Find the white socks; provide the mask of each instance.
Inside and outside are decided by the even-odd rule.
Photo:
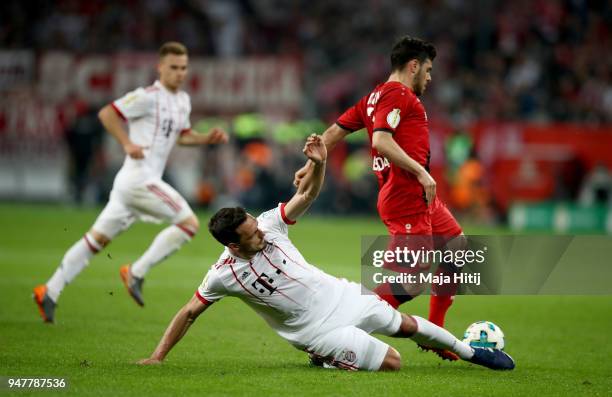
[[[462,360],[468,360],[472,357],[474,353],[471,347],[467,344],[457,339],[449,332],[443,328],[439,327],[427,320],[418,316],[411,316],[416,321],[418,328],[416,333],[410,338],[420,345],[435,348],[449,350],[457,354]]]
[[[75,243],[65,254],[60,265],[47,283],[47,293],[54,302],[57,302],[59,296],[66,284],[70,283],[88,264],[90,259],[103,248],[88,232],[84,237]]]
[[[190,241],[195,233],[183,226],[171,225],[163,230],[158,234],[149,248],[137,261],[133,263],[130,270],[134,277],[143,278],[152,267],[176,251],[184,244]]]
[[[60,294],[66,285],[72,281],[89,263],[90,259],[103,248],[88,232],[84,237],[75,243],[65,254],[60,265],[47,283],[47,294],[56,303]],[[182,226],[173,225],[166,228],[159,233],[147,251],[132,265],[131,270],[132,274],[137,277],[143,278],[152,266],[158,263],[176,251],[184,244],[190,241],[192,236],[196,233]]]

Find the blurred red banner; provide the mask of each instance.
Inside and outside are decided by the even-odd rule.
[[[601,164],[612,170],[612,126],[600,127],[591,127],[587,125],[563,124],[558,123],[543,125],[523,123],[478,123],[472,129],[479,158],[488,171],[488,185],[497,203],[505,210],[512,201],[539,201],[547,199],[564,197],[554,197],[566,191],[571,197],[574,189],[578,188],[584,175],[596,165]]]

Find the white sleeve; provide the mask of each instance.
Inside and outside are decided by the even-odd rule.
[[[285,213],[285,207],[286,203],[279,203],[278,207],[275,208],[262,213],[257,218],[259,226],[261,230],[267,233],[277,233],[288,237],[288,225],[292,225],[297,222],[288,219]]]
[[[111,105],[124,120],[128,120],[138,118],[146,115],[152,113],[154,105],[154,99],[144,88],[139,88],[114,101]]]
[[[211,268],[206,275],[201,284],[198,288],[195,294],[202,303],[207,304],[213,303],[228,295],[227,294],[227,291],[214,268]]]
[[[185,101],[186,105],[186,111],[184,117],[185,117],[183,130],[187,130],[191,129],[190,117],[191,109],[191,105],[190,96],[186,93],[185,92],[185,97],[186,97]]]

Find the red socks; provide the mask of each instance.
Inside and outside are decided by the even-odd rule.
[[[444,327],[444,322],[445,316],[449,308],[452,304],[455,296],[442,296],[432,295],[430,298],[430,302],[429,321],[441,327]]]
[[[396,296],[392,290],[391,285],[387,283],[379,285],[374,291],[380,298],[389,303],[392,307],[396,309],[403,303],[412,297],[406,296],[407,300],[400,300],[405,296]]]
[[[454,300],[454,295],[431,295],[430,300],[429,321],[443,328],[446,314]],[[412,297],[397,289],[401,288],[401,285],[391,284],[386,283],[380,285],[374,289],[374,292],[383,300],[389,303],[393,308],[397,309],[402,304],[412,299]]]

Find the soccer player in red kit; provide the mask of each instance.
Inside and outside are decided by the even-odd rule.
[[[444,204],[436,197],[436,183],[429,173],[430,146],[427,114],[419,98],[424,93],[429,82],[436,51],[433,45],[422,40],[406,36],[399,39],[393,47],[391,54],[392,71],[387,81],[376,86],[374,90],[342,114],[335,124],[325,131],[323,138],[328,150],[332,149],[339,141],[352,132],[366,128],[370,137],[373,170],[378,178],[379,190],[377,206],[380,217],[386,226],[391,236],[437,236],[432,242],[438,249],[446,245],[449,249],[459,249],[466,243],[460,226]],[[442,290],[434,283],[430,300],[429,320],[438,325],[443,326],[446,313],[453,301],[456,288]],[[382,284],[374,291],[395,308],[413,298],[414,294],[407,292],[401,284]],[[295,176],[296,186],[311,164],[307,163]],[[451,352],[436,351],[442,358],[457,359]],[[444,272],[441,266],[437,272]]]

